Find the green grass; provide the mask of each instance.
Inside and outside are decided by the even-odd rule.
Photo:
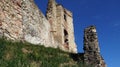
[[[86,67],[82,64],[84,63],[78,63],[71,58],[69,54],[69,53],[61,51],[60,49],[55,49],[48,47],[50,48],[46,48],[43,46],[34,45],[26,42],[25,43],[19,42],[14,42],[2,39],[0,39],[0,67]]]

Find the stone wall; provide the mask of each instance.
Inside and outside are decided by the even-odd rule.
[[[77,51],[76,46],[74,42],[74,38],[73,33],[71,35],[71,33],[73,30],[72,16],[70,17],[68,16],[67,20],[71,20],[66,22],[68,23],[65,26],[65,21],[64,17],[65,11],[67,15],[68,10],[66,10],[62,7],[64,6],[59,5],[54,1],[56,0],[49,0],[48,4],[47,13],[46,12],[47,20],[46,18],[43,14],[38,8],[35,4],[34,1],[35,0],[0,0],[0,33],[1,38],[3,36],[7,38],[7,39],[18,40],[18,41],[20,40],[29,42],[33,44],[38,44],[45,45],[47,47],[52,47],[56,48],[58,47],[63,50],[66,51],[70,52],[77,53]],[[68,39],[70,38],[73,40],[69,40],[70,42],[70,44],[69,45],[65,45],[65,38],[64,29],[69,34]],[[64,26],[68,27],[70,28],[65,28]],[[70,30],[67,29],[71,28],[70,29]],[[70,26],[72,27],[69,27]]]
[[[0,0],[0,36],[4,36],[8,38],[9,39],[17,40],[15,39],[20,40],[23,36],[23,34],[22,29],[23,31],[22,27],[23,29],[22,22],[22,13],[21,4],[21,0]]]
[[[95,26],[89,26],[91,27],[87,27],[84,32],[84,62],[89,65],[93,65],[95,67],[106,67],[106,65],[104,61],[104,60],[100,54],[100,48],[99,47],[97,34]]]
[[[56,47],[58,46],[56,45],[51,45],[54,44],[54,39],[52,40],[53,37],[50,32],[50,28],[51,28],[50,24],[47,20],[42,13],[34,3],[34,1],[32,0],[0,0],[0,18],[1,16],[0,21],[0,34],[1,38],[3,36],[7,38],[7,39],[18,40],[24,40],[33,44],[45,44],[46,48],[47,46]]]
[[[72,14],[69,10],[65,9],[62,5],[58,4],[57,4],[55,0],[49,0],[47,9],[46,18],[43,14],[34,3],[34,0],[0,0],[0,37],[4,37],[8,39],[11,39],[16,41],[20,41],[20,40],[29,42],[30,43],[37,45],[43,45],[46,47],[60,48],[62,50],[73,53],[77,53],[77,48],[74,40],[74,36],[73,19]],[[79,57],[76,59],[81,61],[83,58],[84,56],[84,62],[89,65],[95,65],[95,67],[106,67],[104,60],[100,54],[100,52],[96,30],[97,29],[93,26],[89,26],[91,27],[86,28],[84,32],[84,53],[80,54],[73,54],[77,57]],[[80,58],[81,56],[82,58],[82,59]]]
[[[48,46],[57,47],[55,44],[54,46],[52,45],[54,40],[51,39],[53,38],[50,32],[50,29],[51,27],[49,23],[42,13],[37,7],[34,3],[34,1],[32,0],[25,0],[24,2],[23,0],[22,6],[23,22],[22,20],[23,24],[23,27],[24,39],[29,42],[35,44],[45,44],[45,46]]]
[[[59,43],[59,46],[61,49],[66,51],[66,50],[70,52],[75,52],[76,53],[77,52],[76,45],[74,41],[74,36],[73,23],[73,19],[72,14],[69,10],[65,9],[62,5],[56,3],[55,0],[49,0],[48,5],[47,13],[46,14],[47,18],[50,23],[52,27],[51,30],[52,35],[53,34],[55,40],[57,40],[55,41]]]
[[[64,19],[65,22],[64,23],[65,28],[68,32],[68,38],[70,53],[72,49],[72,51],[77,51],[77,49],[75,48],[77,48],[74,37],[74,33],[73,22],[73,17],[71,12],[66,9],[64,9],[64,16],[65,14]]]

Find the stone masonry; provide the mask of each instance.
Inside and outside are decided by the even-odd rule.
[[[10,39],[16,41],[26,41],[35,45],[43,45],[46,47],[60,48],[60,49],[74,54],[77,55],[78,59],[79,60],[81,61],[79,56],[83,57],[85,63],[89,65],[94,65],[94,67],[106,67],[106,65],[101,55],[100,54],[100,50],[97,37],[96,28],[93,26],[91,26],[85,29],[84,34],[84,53],[80,54],[81,55],[76,54],[77,52],[77,48],[76,44],[74,40],[74,35],[73,20],[72,13],[61,5],[55,2],[57,1],[53,0],[48,0],[48,5],[46,13],[46,18],[37,6],[35,5],[34,0],[0,0],[0,37],[5,37],[6,39]]]
[[[47,11],[46,15],[48,20],[49,21],[51,26],[51,30],[50,31],[52,35],[53,35],[55,40],[61,45],[58,46],[62,49],[67,50],[70,52],[76,52],[77,51],[75,42],[74,41],[74,37],[73,22],[72,13],[66,9],[62,7],[64,6],[61,5],[56,3],[55,0],[49,0],[48,5]]]
[[[46,12],[47,19],[43,14],[40,10],[39,10],[37,6],[35,5],[34,0],[0,0],[0,37],[4,36],[5,37],[8,39],[10,39],[20,41],[20,40],[29,42],[33,44],[40,44],[46,46],[44,47],[49,47],[60,48],[60,49],[68,52],[77,53],[77,49],[76,45],[74,41],[74,35],[73,24],[72,13],[66,9],[61,5],[57,4],[55,0],[49,0],[48,4],[47,13]]]
[[[93,65],[95,67],[106,67],[106,65],[104,61],[104,60],[100,54],[100,49],[98,45],[98,39],[96,30],[95,26],[89,26],[91,27],[87,27],[84,32],[84,62],[89,65]]]
[[[4,36],[10,39],[12,39],[16,40],[17,39],[18,40],[22,38],[23,36],[23,34],[22,29],[23,31],[22,26],[23,28],[22,23],[22,13],[21,2],[23,1],[19,0],[0,0],[0,36]]]

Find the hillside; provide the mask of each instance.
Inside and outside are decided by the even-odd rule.
[[[82,61],[80,62],[74,61],[73,57],[72,59],[72,54],[65,52],[62,51],[58,49],[50,48],[51,47],[46,48],[43,46],[33,45],[29,43],[25,42],[24,43],[22,42],[15,42],[9,41],[2,39],[0,39],[0,67],[85,67],[85,66]]]
[[[105,62],[103,58],[100,53],[100,49],[98,39],[96,28],[95,26],[90,26],[86,28],[85,28],[84,32],[83,41],[83,48],[84,52],[82,53],[78,53],[77,50],[77,44],[75,43],[74,30],[73,19],[74,21],[73,14],[73,13],[67,9],[61,4],[57,3],[56,0],[48,0],[47,8],[44,9],[46,9],[46,13],[45,16],[37,6],[34,1],[35,0],[0,0],[0,48],[0,67],[107,67]]]

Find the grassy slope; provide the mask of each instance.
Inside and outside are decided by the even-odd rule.
[[[44,46],[33,45],[29,43],[15,42],[7,41],[3,39],[0,39],[0,67],[85,67],[80,65],[83,65],[80,63],[78,64],[77,62],[73,61],[73,60],[69,55],[69,53],[64,52],[58,49],[48,48],[42,47]]]

